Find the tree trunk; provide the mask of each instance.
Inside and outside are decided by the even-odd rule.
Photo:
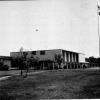
[[[21,76],[23,76],[23,70],[21,70],[20,74],[21,72]]]
[[[53,64],[53,71],[54,69],[54,62]]]

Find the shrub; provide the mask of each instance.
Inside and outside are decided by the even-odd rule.
[[[0,66],[0,68],[1,72],[2,71],[10,69],[9,68],[9,66],[7,65],[4,65]]]

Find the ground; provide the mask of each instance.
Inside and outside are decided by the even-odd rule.
[[[97,70],[93,69],[89,70],[90,69],[86,70],[64,70],[46,71],[41,73],[35,74],[31,74],[26,78],[20,77],[22,76],[15,75],[6,80],[4,80],[0,81],[0,100],[29,100],[46,99],[96,99],[100,98],[100,70],[96,69]]]

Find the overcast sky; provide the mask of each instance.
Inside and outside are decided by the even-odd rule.
[[[99,55],[99,43],[98,39],[97,12],[97,4],[96,0],[34,0],[28,1],[24,0],[26,1],[0,1],[0,55],[10,55],[11,50],[12,51],[18,51],[22,45],[25,51],[26,50],[54,49],[58,48],[59,49],[64,49],[79,52],[85,53],[86,57],[93,56],[98,57]]]

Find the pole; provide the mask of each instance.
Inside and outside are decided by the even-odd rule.
[[[98,33],[99,45],[99,58],[100,56],[100,33],[99,26],[100,28],[99,21],[99,12],[98,7],[99,5],[97,0],[97,11],[98,23]]]

